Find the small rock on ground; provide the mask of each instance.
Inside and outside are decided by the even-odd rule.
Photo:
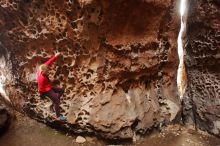
[[[85,138],[81,136],[77,136],[76,141],[76,143],[85,143],[86,141],[86,139]]]

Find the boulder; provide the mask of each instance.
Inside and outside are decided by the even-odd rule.
[[[181,105],[176,86],[176,71],[178,66],[177,43],[177,39],[179,28],[179,18],[177,13],[177,8],[178,2],[170,0],[122,0],[118,1],[112,0],[108,1],[88,0],[60,1],[8,1],[2,0],[0,4],[0,28],[1,52],[0,79],[1,90],[5,99],[9,99],[18,110],[22,110],[31,117],[59,128],[65,128],[71,131],[79,133],[84,132],[97,134],[105,138],[114,139],[132,139],[135,133],[139,133],[143,134],[155,128],[180,120]],[[65,88],[64,96],[61,97],[61,113],[67,117],[67,121],[63,122],[55,121],[52,117],[53,111],[49,109],[51,102],[49,99],[41,100],[37,92],[37,84],[35,79],[36,67],[47,60],[55,54],[58,50],[61,54],[51,67],[50,74],[50,78],[55,85]]]

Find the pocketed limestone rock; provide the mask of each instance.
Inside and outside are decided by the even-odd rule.
[[[219,28],[220,20],[220,15],[219,2],[213,0],[203,1],[199,1],[191,0],[189,6],[189,12],[187,33],[186,44],[185,54],[188,80],[188,87],[184,99],[184,114],[188,117],[185,122],[193,121],[197,127],[201,129],[206,130],[220,137],[219,125],[220,117],[220,108],[219,104],[220,90],[220,67],[219,69],[220,61],[220,26]]]
[[[180,120],[179,116],[180,110],[180,100],[177,93],[176,78],[176,73],[178,65],[177,45],[176,41],[179,29],[179,18],[177,13],[177,9],[178,2],[169,0],[123,0],[117,1],[113,0],[107,1],[90,0],[54,1],[13,1],[1,0],[0,5],[0,19],[0,27],[1,33],[0,38],[3,48],[7,48],[7,64],[0,72],[2,76],[10,75],[10,82],[4,82],[0,81],[4,86],[4,90],[7,96],[16,108],[23,111],[33,118],[41,121],[58,128],[64,128],[77,133],[84,132],[97,134],[105,138],[114,139],[132,139],[136,133],[143,134],[153,129],[170,123],[174,120]],[[61,114],[67,117],[67,122],[55,121],[51,118],[51,112],[49,109],[50,99],[41,100],[37,92],[37,83],[34,79],[37,66],[49,59],[57,50],[62,54],[50,68],[50,74],[49,78],[53,81],[53,85],[59,86],[65,89],[65,93],[61,98]]]

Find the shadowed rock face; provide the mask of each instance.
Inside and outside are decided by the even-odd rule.
[[[220,66],[220,27],[220,8],[219,1],[215,0],[205,1],[196,1],[194,0],[190,2],[188,22],[187,40],[187,44],[185,52],[186,64],[188,80],[188,88],[185,97],[185,111],[184,111],[186,115],[192,115],[186,120],[191,123],[193,119],[192,112],[194,115],[194,119],[198,127],[206,130],[219,136],[220,134]]]
[[[6,110],[6,107],[2,105],[1,101],[0,104],[0,136],[5,133],[8,129],[10,125],[11,119],[11,112],[10,114],[7,108]]]
[[[32,117],[60,127],[64,127],[76,132],[90,132],[98,134],[106,138],[132,138],[134,133],[144,133],[148,130],[163,124],[167,124],[175,119],[179,119],[180,103],[177,92],[176,79],[176,75],[178,63],[176,41],[179,29],[179,17],[177,14],[177,5],[174,1],[144,0],[112,0],[108,1],[100,0],[71,0],[65,1],[57,0],[53,2],[47,1],[29,0],[18,2],[2,0],[0,3],[0,31],[1,47],[8,52],[9,56],[3,58],[4,62],[12,65],[10,67],[6,65],[2,67],[0,72],[3,77],[9,76],[5,82],[1,81],[7,94],[13,104],[19,109],[24,109],[25,112]],[[35,78],[36,66],[50,58],[56,51],[60,51],[62,55],[57,60],[51,68],[50,74],[50,78],[57,85],[65,88],[65,94],[61,100],[62,114],[67,115],[67,122],[63,123],[55,122],[50,118],[51,114],[50,108],[51,102],[48,100],[40,100],[37,91],[37,84]]]

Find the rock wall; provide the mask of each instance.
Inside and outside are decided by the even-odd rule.
[[[190,5],[188,13],[188,25],[186,43],[185,55],[187,72],[188,80],[188,87],[184,99],[185,102],[184,107],[184,114],[187,115],[185,120],[190,123],[195,122],[197,127],[208,131],[220,137],[220,66],[220,18],[220,2],[216,0],[210,0],[206,1],[198,0],[194,0],[190,1]]]
[[[98,134],[106,138],[132,138],[135,133],[144,133],[154,128],[180,119],[180,101],[177,93],[176,76],[178,64],[177,49],[177,38],[179,29],[178,2],[170,0],[116,0],[111,0],[107,1],[101,0],[56,0],[52,1],[42,0],[33,0],[15,1],[1,0],[0,5],[0,38],[3,48],[8,51],[9,56],[7,62],[12,66],[4,66],[0,71],[2,76],[10,75],[6,82],[2,83],[3,88],[13,104],[19,109],[23,109],[30,116],[37,119],[58,127],[63,127],[75,132],[90,132]],[[36,67],[51,57],[57,50],[62,54],[52,66],[50,72],[50,78],[54,84],[65,88],[65,93],[61,101],[62,114],[67,115],[67,122],[63,123],[52,120],[50,111],[51,103],[49,100],[40,100],[37,90],[37,84],[35,78]]]
[[[14,115],[12,111],[4,105],[2,101],[0,101],[0,136],[1,136],[7,131],[11,124],[11,119],[12,121],[13,115]]]
[[[2,136],[8,129],[10,125],[12,116],[12,112],[9,112],[9,109],[5,107],[6,106],[2,104],[0,100],[0,136]]]

